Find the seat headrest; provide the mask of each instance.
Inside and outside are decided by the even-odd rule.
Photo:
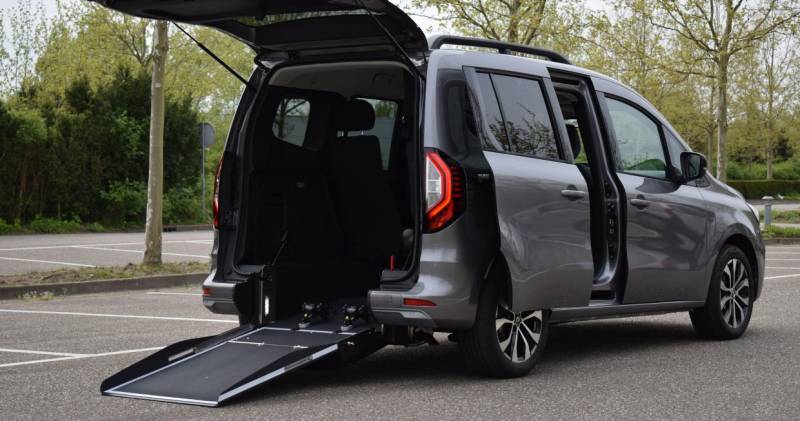
[[[581,142],[579,134],[577,127],[571,124],[566,124],[566,127],[573,155],[573,158],[577,158],[580,153],[581,149]]]
[[[337,108],[334,114],[334,123],[337,130],[345,131],[354,131],[369,130],[373,128],[375,123],[375,113],[371,104],[363,100],[355,99],[347,102]]]

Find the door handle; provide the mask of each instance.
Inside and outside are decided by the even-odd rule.
[[[571,200],[575,200],[583,198],[586,196],[586,192],[578,190],[568,189],[564,189],[566,190],[561,190],[561,195]]]
[[[641,209],[648,207],[650,205],[650,201],[646,200],[645,200],[643,196],[637,196],[637,197],[630,200],[631,205]]]

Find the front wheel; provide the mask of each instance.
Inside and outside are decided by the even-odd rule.
[[[485,375],[501,378],[509,378],[521,376],[530,372],[542,355],[549,331],[545,310],[513,312],[499,291],[495,282],[486,285],[481,293],[475,323],[471,329],[460,333],[458,337],[458,342],[467,363],[471,369]]]
[[[701,337],[711,339],[735,339],[741,336],[748,327],[752,312],[753,304],[752,292],[754,285],[753,275],[748,258],[737,246],[726,246],[721,252],[713,275],[704,307],[690,311],[690,317],[695,330]]]

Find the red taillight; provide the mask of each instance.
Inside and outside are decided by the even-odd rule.
[[[431,150],[426,153],[425,186],[425,194],[426,204],[425,225],[426,231],[431,232],[436,231],[444,227],[458,216],[464,207],[464,187],[462,171],[457,164],[439,152]]]
[[[211,288],[209,287],[203,287],[202,290],[202,294],[204,297],[208,297],[211,296]]]
[[[402,303],[406,306],[425,307],[434,307],[437,305],[433,302],[428,300],[413,298],[404,298]]]
[[[212,201],[213,227],[218,229],[220,225],[219,208],[219,194],[220,176],[222,168],[223,162],[221,158],[217,166],[215,174],[214,189]]]

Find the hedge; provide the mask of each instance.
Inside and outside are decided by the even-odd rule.
[[[795,194],[800,193],[800,180],[729,180],[727,184],[742,193],[746,199],[760,199],[766,196],[772,196],[777,198],[777,194],[785,195],[793,193]]]

